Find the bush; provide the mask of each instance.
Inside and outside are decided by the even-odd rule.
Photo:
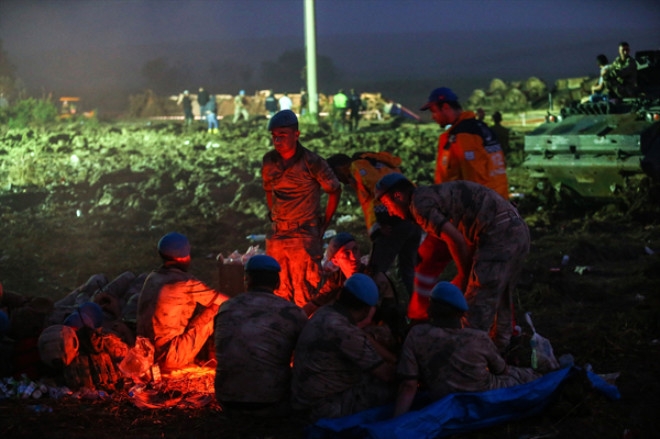
[[[5,116],[8,120],[8,126],[11,128],[23,128],[34,125],[43,125],[55,121],[57,116],[57,109],[49,100],[40,100],[32,98],[28,98],[17,102],[13,107],[8,108]]]

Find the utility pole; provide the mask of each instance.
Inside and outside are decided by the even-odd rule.
[[[306,64],[306,74],[308,98],[308,104],[309,118],[311,123],[317,124],[319,111],[318,106],[317,74],[316,51],[315,9],[315,0],[304,0],[305,28]]]

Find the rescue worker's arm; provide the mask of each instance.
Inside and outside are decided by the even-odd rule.
[[[447,244],[451,255],[456,265],[457,271],[457,275],[451,282],[462,290],[460,291],[465,291],[472,263],[471,252],[462,234],[454,225],[448,221],[443,224],[441,231],[441,237]]]
[[[415,379],[406,379],[401,382],[398,389],[398,392],[395,406],[394,417],[401,415],[408,412],[413,402],[415,396],[417,392],[418,385],[418,381]]]
[[[324,223],[322,227],[321,233],[324,233],[327,229],[338,206],[340,200],[341,194],[341,188],[339,188],[332,192],[328,193],[328,200],[325,214]]]

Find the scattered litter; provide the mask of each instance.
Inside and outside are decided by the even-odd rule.
[[[570,257],[567,255],[563,255],[561,262],[561,265],[564,266],[568,265],[569,261],[570,261]]]
[[[589,266],[577,266],[574,268],[574,272],[580,275],[582,275],[587,272],[589,272],[591,271],[591,267]]]
[[[616,383],[616,379],[620,376],[620,372],[613,372],[615,373],[602,374],[598,374],[600,378],[601,378],[606,382],[611,385],[615,385]]]
[[[636,293],[635,300],[639,302],[643,302],[645,300],[645,296],[638,293],[637,295]]]
[[[653,346],[659,346],[660,344],[660,339],[654,339],[650,341],[650,345]]]
[[[338,225],[355,221],[356,220],[356,216],[352,215],[343,215],[338,218],[335,221],[337,225]]]
[[[645,246],[644,249],[647,255],[654,255],[655,253],[655,251],[649,247],[647,246]]]

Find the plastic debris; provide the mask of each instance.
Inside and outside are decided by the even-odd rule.
[[[583,274],[591,271],[591,267],[589,266],[577,266],[574,268],[574,272],[580,275],[584,275]]]

